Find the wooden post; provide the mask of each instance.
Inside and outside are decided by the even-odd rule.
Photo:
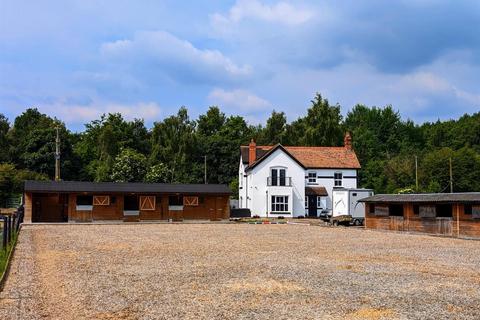
[[[460,237],[460,218],[459,220],[460,212],[460,206],[459,204],[455,204],[456,211],[457,225],[457,237]]]
[[[25,199],[24,200],[24,222],[27,223],[31,223],[32,221],[32,193],[28,192],[27,191],[24,195]]]

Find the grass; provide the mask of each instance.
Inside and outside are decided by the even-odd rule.
[[[0,279],[2,279],[5,271],[8,265],[10,254],[14,247],[16,243],[17,239],[17,233],[14,233],[12,240],[9,245],[8,244],[6,249],[3,249],[5,248],[0,249]]]

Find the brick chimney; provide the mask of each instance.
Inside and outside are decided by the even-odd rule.
[[[250,165],[255,162],[256,158],[256,144],[254,140],[252,138],[249,144],[249,165]]]
[[[349,150],[351,150],[353,149],[352,144],[352,139],[351,135],[349,131],[348,130],[345,134],[344,139],[344,147]]]

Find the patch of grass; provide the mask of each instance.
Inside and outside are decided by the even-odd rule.
[[[6,249],[2,248],[0,250],[0,279],[2,278],[8,264],[8,260],[9,256],[15,245],[17,240],[17,234],[15,233],[12,237],[10,244],[6,246],[8,247]]]

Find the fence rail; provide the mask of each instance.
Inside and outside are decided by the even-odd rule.
[[[20,228],[21,223],[23,222],[24,214],[23,210],[19,210],[9,215],[0,215],[0,220],[1,226],[0,230],[1,238],[1,249],[6,250],[11,242],[13,241],[15,236],[18,232]]]

